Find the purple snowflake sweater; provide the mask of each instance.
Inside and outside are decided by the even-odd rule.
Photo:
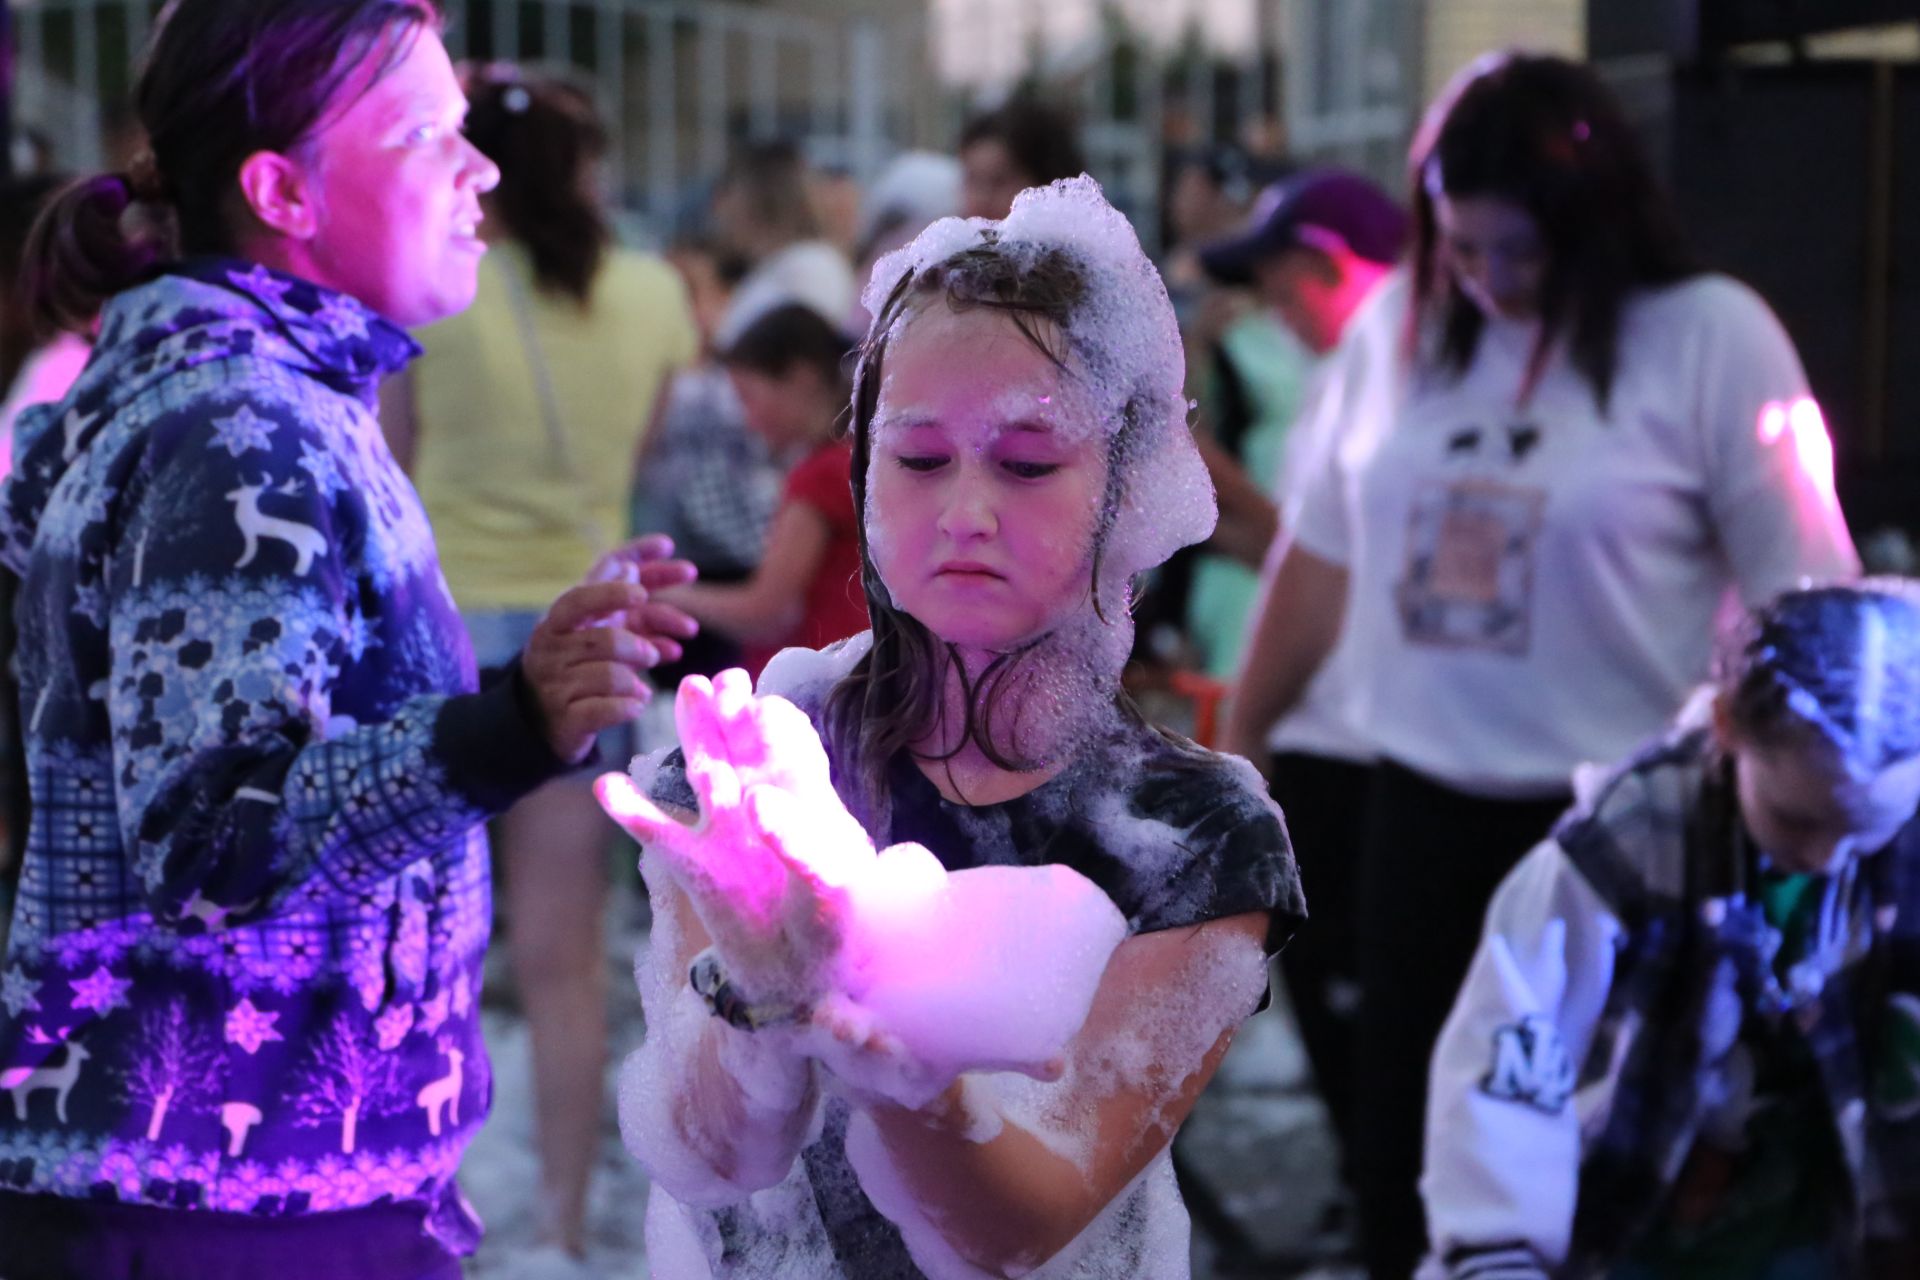
[[[9,949],[0,966],[0,1190],[263,1215],[345,1210],[384,1199],[425,1204],[430,1231],[463,1253],[478,1234],[452,1183],[462,1150],[487,1111],[490,1081],[476,1011],[490,907],[483,820],[559,770],[528,718],[517,677],[476,693],[472,658],[416,496],[385,445],[372,409],[376,382],[417,352],[406,335],[352,300],[255,266],[197,260],[111,301],[94,357],[68,400],[23,416],[15,470],[0,495],[0,557],[21,575],[19,675],[33,816]]]

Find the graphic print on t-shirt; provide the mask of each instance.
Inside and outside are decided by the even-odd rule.
[[[1545,505],[1545,491],[1478,474],[1427,479],[1416,486],[1409,514],[1406,561],[1394,594],[1407,640],[1413,643],[1522,655],[1530,645],[1535,553]],[[1446,464],[1523,466],[1540,443],[1540,427],[1531,423],[1515,423],[1501,430],[1472,426],[1449,432],[1441,455]]]
[[[1524,462],[1541,441],[1541,428],[1532,422],[1518,422],[1506,426],[1502,434],[1477,426],[1464,427],[1451,432],[1447,439],[1444,456],[1449,461],[1459,461],[1480,457],[1484,443],[1490,456],[1497,458],[1504,443],[1506,459],[1516,466]]]

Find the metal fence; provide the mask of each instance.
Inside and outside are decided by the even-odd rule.
[[[1422,90],[1419,62],[1420,5],[1407,0],[1286,0],[1278,42],[1286,52],[1286,116],[1290,149],[1296,157],[1353,167],[1397,187],[1405,161],[1406,143],[1419,110]]]
[[[970,101],[967,91],[942,87],[933,70],[927,5],[798,12],[735,0],[446,0],[448,46],[456,57],[525,61],[567,69],[594,92],[617,138],[610,174],[623,204],[658,236],[683,222],[698,195],[741,138],[784,136],[802,140],[811,159],[866,180],[903,145],[949,146]],[[1074,100],[1093,169],[1151,242],[1156,236],[1167,144],[1240,140],[1252,120],[1282,120],[1295,157],[1342,161],[1384,176],[1396,168],[1412,110],[1406,98],[1414,78],[1401,45],[1407,0],[1263,0],[1261,38],[1232,54],[1149,49],[1114,23],[1041,73],[1050,90]],[[131,143],[126,97],[160,0],[13,0],[17,53],[15,124],[45,143],[56,166],[78,172],[100,168]]]
[[[917,140],[935,118],[929,79],[925,74],[925,23],[918,15],[831,17],[797,15],[727,0],[447,0],[447,43],[455,58],[504,59],[565,69],[593,91],[607,119],[618,123],[610,173],[624,204],[660,229],[673,225],[687,196],[719,170],[734,139],[778,135],[803,139],[814,161],[869,177],[894,149]],[[62,169],[95,170],[113,158],[123,128],[134,66],[160,7],[158,0],[14,0],[17,62],[15,124],[43,142]]]

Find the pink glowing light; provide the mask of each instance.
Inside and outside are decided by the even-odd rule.
[[[807,717],[785,698],[754,696],[744,672],[729,670],[711,682],[689,676],[675,701],[687,776],[700,802],[699,822],[689,827],[657,808],[625,774],[603,775],[595,787],[602,806],[669,870],[705,927],[732,983],[762,1003],[857,1011],[862,1022],[900,1046],[900,1060],[863,1066],[822,1042],[811,1049],[844,1076],[910,1106],[919,1106],[963,1070],[1038,1071],[1058,1057],[1087,1015],[1109,957],[1126,935],[1126,919],[1098,887],[1070,868],[985,866],[949,873],[932,852],[909,842],[878,850],[833,790],[825,750]]]
[[[1798,467],[1823,493],[1832,494],[1835,486],[1835,458],[1833,445],[1820,408],[1814,398],[1802,396],[1788,403],[1773,400],[1763,407],[1758,422],[1758,437],[1764,445],[1773,446],[1790,433]]]
[[[1785,405],[1777,401],[1772,401],[1763,406],[1758,425],[1758,435],[1763,444],[1770,446],[1777,442],[1786,429],[1788,418],[1788,411]]]

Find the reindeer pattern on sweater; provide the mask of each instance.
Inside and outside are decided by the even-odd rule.
[[[110,301],[94,357],[68,400],[23,416],[15,473],[0,494],[0,556],[21,575],[21,700],[34,813],[9,949],[0,966],[0,1189],[265,1215],[354,1208],[387,1197],[428,1202],[432,1229],[458,1248],[477,1230],[451,1186],[460,1153],[487,1110],[489,1079],[476,1008],[489,913],[483,822],[556,768],[507,686],[476,692],[472,659],[417,499],[386,447],[373,412],[376,382],[418,351],[406,334],[350,299],[248,264],[202,259]]]

